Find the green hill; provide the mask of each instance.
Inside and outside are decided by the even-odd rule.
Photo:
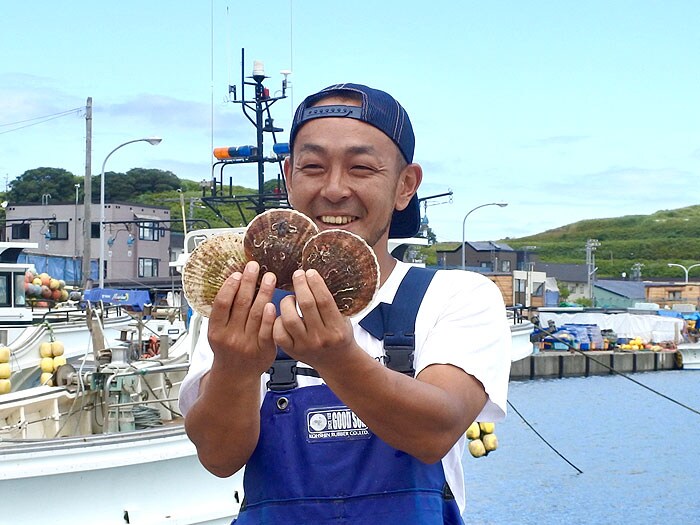
[[[664,210],[648,215],[634,215],[615,218],[587,220],[574,223],[527,237],[502,240],[514,248],[536,245],[534,252],[542,261],[562,263],[585,263],[586,253],[585,245],[588,239],[597,239],[600,243],[595,252],[598,277],[618,278],[623,271],[630,275],[633,264],[642,263],[642,277],[682,277],[682,270],[678,268],[669,268],[666,263],[673,262],[687,266],[700,262],[700,205],[671,210]]]
[[[531,246],[537,246],[531,253],[544,262],[586,264],[586,242],[590,239],[597,239],[600,243],[595,252],[598,278],[619,278],[624,271],[629,277],[633,265],[641,263],[642,278],[664,277],[673,278],[683,278],[683,271],[679,268],[668,268],[667,263],[672,262],[687,266],[700,262],[700,205],[670,210],[664,210],[648,215],[633,215],[616,218],[584,220],[534,235],[518,238],[500,239],[515,249]],[[435,254],[427,253],[429,262]]]

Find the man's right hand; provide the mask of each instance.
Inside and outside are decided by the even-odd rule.
[[[247,263],[243,273],[235,272],[225,282],[214,300],[208,328],[208,339],[214,355],[212,370],[225,371],[236,376],[251,375],[258,377],[268,370],[276,357],[275,345],[272,336],[272,329],[276,315],[275,307],[271,302],[277,278],[273,273],[266,273],[261,280],[259,290],[256,292],[260,268],[258,262],[252,261]]]

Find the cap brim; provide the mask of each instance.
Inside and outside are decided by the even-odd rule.
[[[390,238],[406,238],[413,237],[418,233],[420,226],[420,207],[417,195],[414,195],[406,208],[400,211],[396,210],[393,212],[392,221],[390,226],[389,235]]]

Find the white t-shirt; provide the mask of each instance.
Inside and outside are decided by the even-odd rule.
[[[436,273],[423,299],[416,317],[414,366],[417,374],[431,364],[449,364],[461,368],[481,382],[488,396],[487,402],[476,421],[500,421],[505,417],[510,366],[511,334],[501,293],[493,282],[481,274],[456,270],[443,270]],[[351,318],[356,342],[370,355],[378,359],[384,355],[383,342],[374,338],[357,323],[380,302],[391,303],[401,281],[410,267],[408,263],[398,262],[368,308]],[[211,367],[213,356],[206,337],[207,327],[205,318],[192,356],[189,372],[181,387],[179,401],[181,412],[185,415],[198,395],[199,380]],[[463,435],[442,461],[447,481],[454,494],[461,513],[465,508],[464,476],[461,461],[466,446],[467,436]],[[323,383],[321,379],[305,376],[297,376],[299,387]],[[268,375],[264,374],[261,379],[261,393],[264,393]]]

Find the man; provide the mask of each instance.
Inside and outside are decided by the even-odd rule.
[[[467,426],[475,419],[495,421],[505,416],[510,337],[501,294],[491,280],[470,272],[436,271],[423,297],[397,303],[421,305],[406,331],[414,337],[415,351],[407,374],[384,365],[391,350],[382,348],[382,333],[373,335],[360,325],[366,312],[381,303],[391,304],[397,294],[412,286],[399,287],[410,266],[394,259],[388,251],[388,237],[409,237],[418,231],[420,216],[416,193],[422,179],[422,169],[413,162],[414,138],[411,122],[402,106],[387,93],[356,84],[340,84],[310,96],[297,109],[290,134],[291,155],[283,167],[291,206],[309,216],[321,229],[342,228],[362,236],[373,249],[380,265],[380,289],[371,307],[349,320],[341,315],[318,272],[298,270],[293,277],[294,295],[281,299],[278,313],[273,303],[275,276],[263,275],[257,292],[259,265],[253,262],[227,280],[214,301],[208,328],[208,345],[196,356],[181,392],[181,407],[186,413],[186,428],[203,465],[217,476],[230,476],[245,465],[245,501],[237,523],[460,523],[465,504],[461,462]],[[293,385],[282,386],[266,372],[280,370],[276,346],[297,364]]]

